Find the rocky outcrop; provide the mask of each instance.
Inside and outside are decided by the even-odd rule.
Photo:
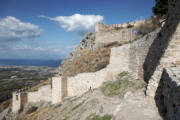
[[[90,33],[87,33],[82,40],[81,39],[80,45],[78,45],[62,63],[59,68],[59,74],[60,76],[64,76],[65,75],[65,71],[67,71],[70,69],[71,69],[69,65],[74,61],[81,57],[82,55],[88,51],[90,51],[89,54],[93,52],[95,52],[102,49],[103,48],[108,48],[108,49],[113,47],[118,46],[129,43],[136,39],[138,35],[136,30],[134,27],[130,28],[124,27],[126,28],[120,27],[115,26],[117,25],[113,25],[107,26],[101,23],[97,23],[95,27],[95,28],[94,32]],[[145,23],[142,21],[139,21],[132,23],[133,25],[137,24],[140,25],[140,23]],[[90,70],[91,71],[82,71],[79,73],[84,72],[95,72]]]
[[[62,62],[60,67],[59,68],[59,74],[62,75],[63,75],[63,72],[68,68],[66,68],[70,62],[71,62],[75,59],[79,57],[80,57],[84,50],[89,50],[93,51],[94,47],[93,49],[95,39],[95,35],[92,31],[92,33],[87,33],[81,41],[79,45],[74,49],[66,59]]]

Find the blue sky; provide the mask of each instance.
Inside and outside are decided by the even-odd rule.
[[[84,33],[88,32],[93,30],[93,27],[96,22],[101,21],[106,24],[117,24],[126,22],[133,21],[140,19],[149,18],[152,14],[151,7],[155,4],[154,0],[0,0],[0,59],[59,59],[63,58],[69,54],[75,46],[77,46],[82,38]]]

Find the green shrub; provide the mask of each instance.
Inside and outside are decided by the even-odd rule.
[[[39,108],[35,106],[32,106],[26,113],[26,114],[30,114],[34,112]]]
[[[133,28],[134,26],[135,25],[128,24],[127,28]]]
[[[91,114],[93,115],[91,115],[85,119],[88,120],[111,120],[113,116],[111,115],[109,115],[107,114],[101,117],[102,116]]]
[[[116,81],[114,82],[112,81],[104,83],[101,87],[101,91],[102,91],[104,95],[108,96],[121,95],[123,96],[127,87],[127,86],[131,84],[128,80],[124,79],[121,79],[128,74],[127,72],[123,72],[119,74]]]
[[[143,80],[136,80],[131,77],[128,73],[129,72],[123,72],[121,73],[117,76],[116,81],[110,81],[103,84],[100,89],[101,89],[102,93],[106,96],[112,97],[116,95],[120,95],[122,98],[126,92],[130,90],[133,91],[144,88],[146,84],[145,83]],[[127,77],[124,77],[125,76]]]
[[[158,16],[161,17],[166,16],[166,15],[168,11],[168,0],[155,0],[156,2],[155,6],[152,8],[153,13]]]
[[[108,63],[106,60],[105,62],[103,62],[99,64],[95,67],[95,70],[98,71],[106,67]]]
[[[128,74],[128,72],[124,72],[126,71],[122,72],[119,74],[118,74],[117,78],[120,79]]]
[[[161,24],[158,18],[153,16],[149,19],[147,20],[146,21],[144,24],[142,24],[135,29],[137,30],[139,35],[145,35],[158,29],[161,27]]]

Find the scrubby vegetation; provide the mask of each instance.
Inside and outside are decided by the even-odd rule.
[[[81,56],[78,58],[72,61],[70,64],[71,68],[66,71],[65,71],[64,75],[71,76],[73,76],[79,73],[86,72],[94,72],[99,70],[105,67],[106,67],[107,64],[109,64],[110,53],[110,49],[107,49],[103,48],[101,49],[93,52],[89,50],[83,52]]]
[[[109,115],[107,114],[101,117],[102,116],[92,114],[92,115],[89,116],[85,119],[88,120],[111,120],[113,116],[111,115]]]
[[[130,90],[134,91],[135,90],[144,88],[146,84],[145,83],[144,81],[140,80],[133,80],[133,78],[131,78],[131,77],[127,72],[123,72],[121,73],[117,76],[116,81],[112,81],[104,83],[101,87],[101,90],[105,96],[109,96],[111,97],[116,95],[120,95],[121,97],[124,96],[125,93]]]
[[[78,74],[78,73],[89,72],[94,72],[99,70],[105,67],[106,67],[107,64],[109,64],[110,54],[110,48],[103,48],[96,51],[92,51],[90,50],[83,51],[82,55],[80,57],[76,58],[71,62],[64,63],[62,66],[62,67],[64,66],[66,67],[63,67],[67,69],[64,69],[63,74],[65,76],[74,76]]]
[[[163,17],[165,17],[168,11],[168,0],[155,0],[156,2],[155,6],[152,8],[154,14],[162,18]]]
[[[5,101],[1,103],[0,104],[0,113],[5,109],[9,107],[11,103],[11,99]]]
[[[27,114],[24,116],[23,116],[22,120],[39,120],[39,118],[41,118],[49,112],[53,111],[54,109],[54,108],[51,104],[50,106],[42,107],[36,110],[36,111],[29,114]]]
[[[33,106],[29,109],[28,110],[26,113],[26,114],[30,114],[34,112],[39,108],[35,106]]]
[[[146,21],[145,23],[140,25],[140,26],[136,28],[138,32],[139,35],[145,35],[156,30],[160,28],[161,26],[160,20],[156,17],[155,16],[151,16],[151,18],[147,20]]]
[[[134,26],[135,25],[128,24],[127,28],[133,28]]]

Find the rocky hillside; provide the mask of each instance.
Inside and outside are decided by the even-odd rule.
[[[159,26],[152,27],[150,23],[145,22],[136,29],[137,34],[132,34],[134,27],[132,26],[124,29],[111,26],[104,26],[103,24],[99,24],[100,29],[92,33],[88,33],[83,39],[78,47],[65,59],[61,65],[59,75],[56,79],[60,81],[60,87],[56,90],[63,96],[60,96],[61,101],[57,104],[53,104],[45,102],[31,103],[25,105],[24,110],[15,115],[17,119],[28,120],[106,120],[179,120],[180,116],[180,85],[179,87],[180,79],[180,56],[179,52],[180,48],[180,0],[169,0],[169,9],[166,22],[159,31]],[[15,114],[8,114],[5,118],[8,120]],[[64,77],[68,77],[65,79],[61,79]],[[6,112],[5,110],[0,116]],[[147,29],[150,31],[145,31]]]
[[[26,120],[30,120],[34,119],[34,120],[38,119],[43,120],[109,120],[113,119],[120,120],[160,120],[160,117],[157,110],[155,105],[149,97],[149,99],[145,97],[144,92],[146,84],[142,81],[138,79],[134,79],[130,74],[126,72],[123,72],[118,75],[118,77],[113,81],[105,83],[99,88],[87,91],[87,92],[80,96],[75,96],[64,100],[61,104],[57,105],[49,105],[45,107],[41,106],[39,109],[34,112],[30,113],[28,113],[21,119]],[[131,113],[131,115],[128,114]]]

